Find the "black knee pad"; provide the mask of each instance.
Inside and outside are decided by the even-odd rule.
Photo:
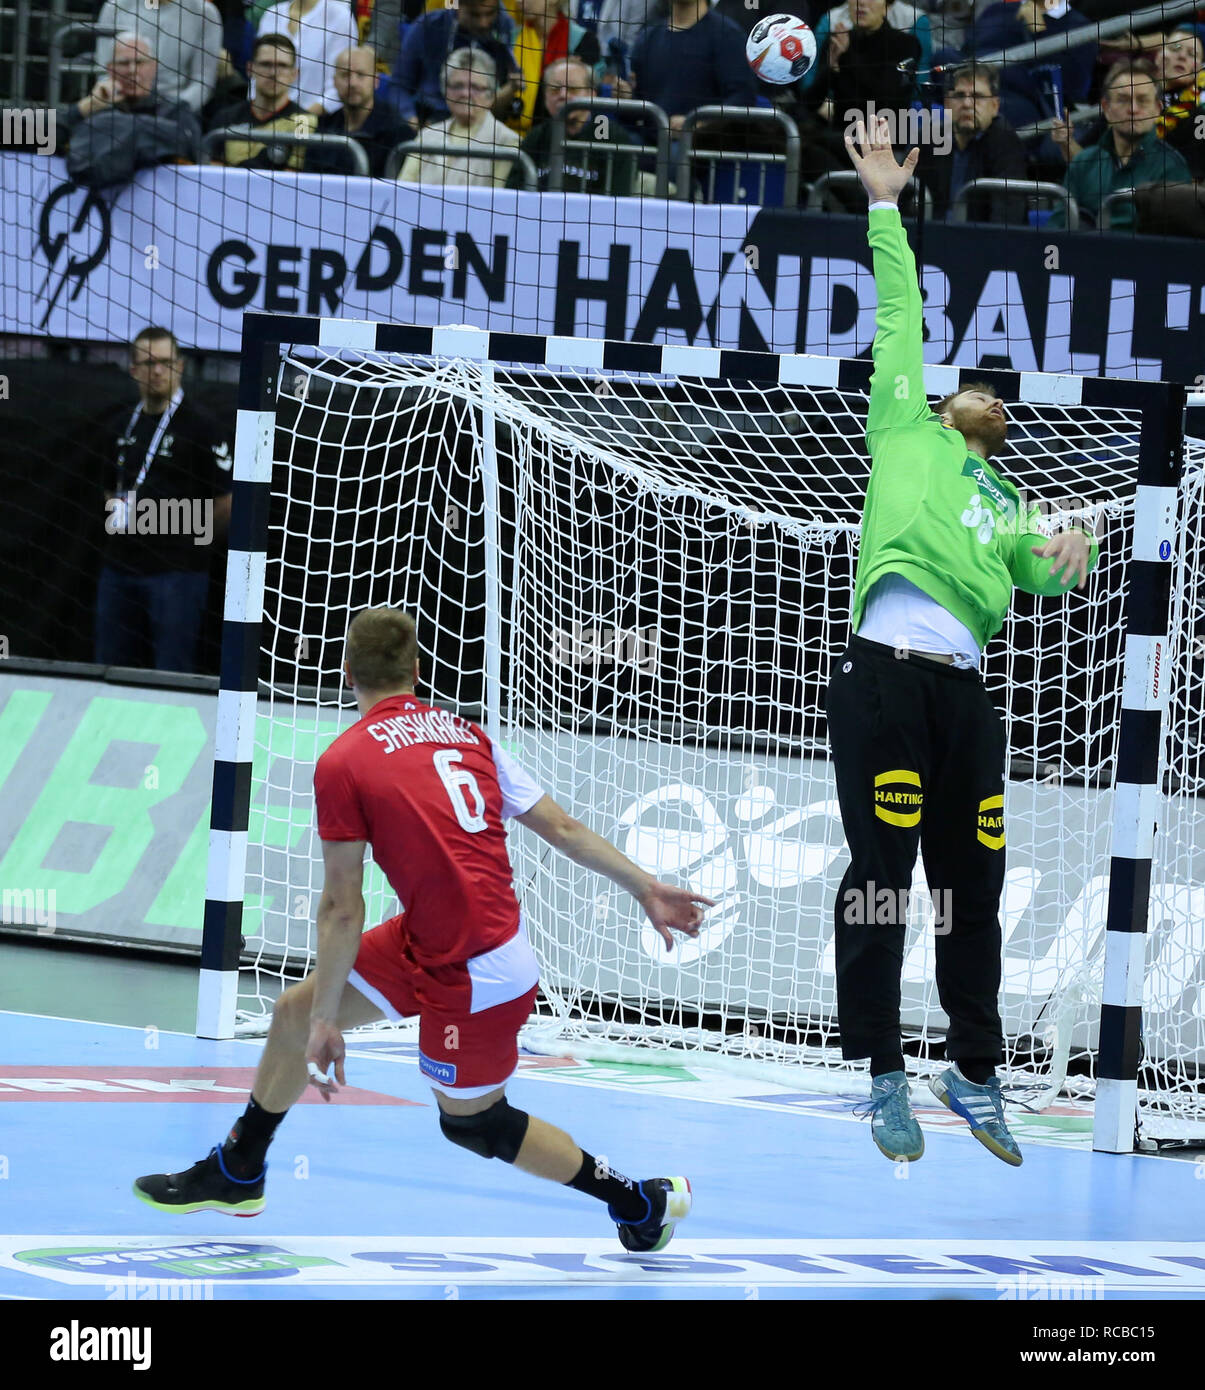
[[[453,1115],[440,1111],[440,1125],[442,1133],[451,1141],[485,1158],[499,1158],[508,1163],[514,1163],[527,1131],[530,1116],[525,1112],[512,1108],[504,1096],[490,1108],[472,1115]]]

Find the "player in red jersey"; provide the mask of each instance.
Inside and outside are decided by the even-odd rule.
[[[419,1015],[420,1069],[436,1092],[442,1133],[453,1143],[604,1200],[626,1249],[646,1252],[663,1248],[692,1203],[689,1184],[684,1177],[631,1180],[582,1150],[567,1133],[508,1104],[504,1089],[518,1065],[517,1036],[536,999],[538,970],[514,890],[503,819],[514,817],[582,866],[599,872],[633,894],[670,950],[673,929],[694,937],[710,899],[658,881],[559,806],[475,724],[417,700],[418,664],[414,621],[395,609],[374,609],[359,614],[349,627],[345,671],[362,717],[334,741],[318,761],[313,782],[326,875],[317,917],[317,959],[314,973],[279,996],[248,1106],[224,1143],[186,1172],[137,1178],[134,1195],[162,1211],[212,1210],[252,1217],[264,1209],[265,1154],[278,1125],[310,1081],[328,1099],[345,1083],[343,1030],[377,1020]],[[362,879],[367,845],[406,909],[365,934]]]

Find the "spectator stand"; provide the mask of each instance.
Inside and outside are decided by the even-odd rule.
[[[1130,220],[1125,224],[1126,228],[1134,228],[1137,224],[1135,214],[1135,196],[1137,191],[1134,187],[1116,191],[1108,195],[1105,199],[1101,209],[1099,230],[1108,231],[1112,228],[1114,210],[1124,205],[1129,207],[1131,211]]]
[[[1075,230],[1079,225],[1079,214],[1076,202],[1061,184],[1036,180],[1019,181],[1014,179],[992,178],[979,178],[963,186],[952,200],[948,217],[951,222],[964,223],[968,221],[968,204],[975,194],[986,194],[1003,197],[1022,193],[1033,202],[1048,202],[1054,206],[1046,208],[1029,207],[1029,225],[1042,226],[1057,206],[1063,208],[1066,230]]]
[[[119,31],[112,27],[103,27],[90,23],[70,23],[51,33],[49,44],[48,81],[48,106],[55,107],[67,100],[75,100],[88,93],[96,68],[94,54],[97,41],[116,37]],[[67,98],[63,97],[64,79],[68,75],[82,77],[78,92]],[[81,60],[81,55],[87,54],[87,61]]]
[[[761,206],[796,206],[799,202],[801,139],[796,122],[784,112],[774,108],[711,105],[701,107],[685,115],[679,136],[677,172],[677,198],[690,201],[694,190],[694,174],[700,165],[706,167],[703,202],[746,203]],[[734,149],[722,146],[704,150],[697,148],[694,139],[702,122],[728,122],[780,135],[784,149],[780,152],[748,148]],[[747,189],[757,179],[757,196],[748,197]]]
[[[857,172],[851,169],[836,171],[822,175],[809,188],[806,206],[809,211],[834,211],[866,214],[868,199]],[[917,178],[912,177],[901,191],[900,202],[901,216],[915,216],[919,204],[921,187]],[[924,221],[933,221],[933,201],[929,189],[924,189]],[[904,210],[906,198],[909,210]]]
[[[418,154],[424,157],[451,158],[476,161],[503,162],[518,166],[523,180],[523,191],[538,191],[538,171],[531,157],[517,147],[503,146],[473,142],[467,145],[461,142],[429,140],[420,135],[419,139],[400,143],[392,149],[385,163],[384,178],[395,180],[408,155]]]
[[[347,151],[354,168],[354,175],[370,177],[371,171],[367,155],[361,145],[351,137],[334,134],[298,134],[263,130],[248,124],[217,128],[204,135],[202,141],[202,158],[204,163],[213,165],[212,151],[227,140],[239,140],[262,145],[311,146],[335,147]],[[396,148],[411,148],[407,145]],[[391,153],[391,160],[396,150]]]
[[[670,198],[671,134],[668,116],[660,107],[650,101],[602,97],[569,100],[552,121],[549,160],[549,189],[558,192],[563,186],[566,153],[589,155],[592,159],[603,158],[606,165],[603,193],[611,192],[615,159],[619,154],[645,161],[652,157],[654,168],[652,196],[663,199]],[[604,143],[567,139],[566,118],[577,111],[611,114],[621,123],[626,116],[633,124],[653,125],[656,130],[656,144],[608,145]]]
[[[1166,28],[1173,20],[1190,18],[1200,6],[1200,0],[1169,0],[1164,4],[1155,5],[1062,34],[1050,35],[1003,50],[967,55],[965,61],[1004,67],[1009,61],[1029,63],[1051,58],[1088,42],[1107,46],[1106,40],[1117,35],[1150,27]]]

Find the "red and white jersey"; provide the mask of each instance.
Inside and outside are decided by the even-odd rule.
[[[519,913],[503,820],[530,810],[544,793],[528,774],[475,724],[421,702],[414,695],[399,695],[379,702],[368,714],[342,733],[317,760],[314,777],[318,829],[321,840],[370,842],[374,858],[402,903],[407,944],[418,964],[430,968],[464,961],[504,944],[518,931]]]

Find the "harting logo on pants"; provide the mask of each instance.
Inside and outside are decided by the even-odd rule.
[[[909,770],[893,770],[876,775],[874,795],[876,817],[892,825],[906,828],[915,826],[920,822],[923,796],[920,786],[919,774]]]
[[[980,842],[992,850],[1003,849],[1005,842],[1003,808],[1003,795],[997,795],[981,801],[978,811],[977,828],[977,837]]]

